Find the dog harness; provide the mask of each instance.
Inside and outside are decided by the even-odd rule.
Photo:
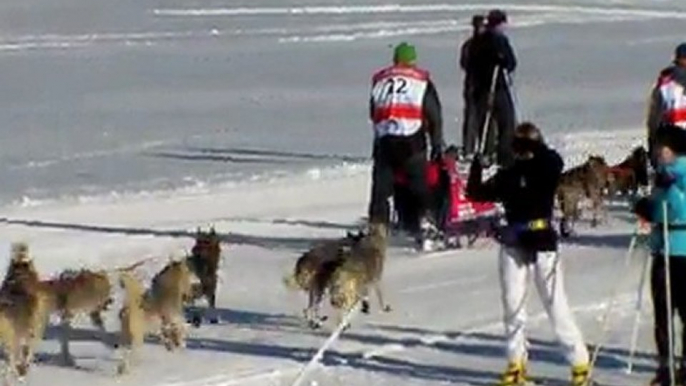
[[[416,133],[421,129],[423,121],[423,101],[429,78],[429,73],[419,68],[403,65],[395,65],[384,69],[378,72],[373,76],[372,83],[371,97],[373,105],[372,117],[375,136],[379,138],[389,135],[408,137]]]

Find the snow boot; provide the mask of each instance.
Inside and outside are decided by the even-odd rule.
[[[569,238],[572,236],[573,232],[572,228],[568,220],[562,219],[559,224],[559,232],[562,238]]]
[[[416,241],[419,251],[426,252],[431,252],[439,249],[441,238],[440,232],[427,218],[423,218],[420,223],[420,229],[417,235]]]
[[[654,378],[650,382],[650,386],[670,386],[670,374],[668,366],[660,365],[656,371]]]
[[[526,371],[526,366],[524,362],[510,362],[508,366],[504,373],[502,374],[497,386],[524,386],[527,384]]]
[[[576,365],[572,367],[571,374],[571,381],[570,386],[591,386],[592,384],[589,375],[590,369],[588,364],[579,364],[581,365]]]
[[[676,372],[675,376],[676,380],[675,384],[678,386],[686,386],[686,362],[682,362],[678,371]]]

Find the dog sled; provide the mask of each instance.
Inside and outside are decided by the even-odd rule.
[[[466,196],[467,166],[460,163],[457,157],[457,153],[448,150],[442,160],[432,161],[427,164],[426,181],[431,197],[431,213],[437,229],[437,233],[431,236],[435,250],[450,249],[470,247],[480,238],[493,236],[495,228],[500,220],[501,211],[498,205],[494,203],[483,203],[470,201]],[[393,226],[395,231],[405,231],[413,233],[417,231],[418,215],[413,195],[409,189],[407,177],[402,173],[396,173],[393,201]]]

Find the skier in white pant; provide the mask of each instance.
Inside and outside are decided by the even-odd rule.
[[[499,170],[490,180],[482,182],[482,168],[480,157],[476,157],[471,166],[466,195],[473,201],[501,202],[504,206],[507,223],[499,232],[500,251],[499,266],[507,343],[508,366],[500,381],[500,386],[515,386],[524,385],[526,381],[527,343],[524,330],[526,322],[526,298],[528,278],[533,274],[537,289],[550,320],[556,336],[565,351],[566,357],[572,367],[571,386],[586,386],[589,382],[589,357],[588,350],[569,306],[564,288],[561,261],[558,252],[558,237],[551,223],[553,212],[555,194],[564,165],[559,153],[545,145],[539,129],[528,121],[518,126],[515,130],[512,146],[515,157],[514,165]]]

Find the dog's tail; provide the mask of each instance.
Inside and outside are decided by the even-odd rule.
[[[294,273],[286,274],[283,278],[283,284],[288,290],[295,291],[301,288],[297,281]]]
[[[130,272],[148,262],[152,261],[156,259],[155,257],[149,257],[151,258],[144,259],[134,263],[127,266],[117,268],[113,269],[114,272],[119,273],[126,273]]]

